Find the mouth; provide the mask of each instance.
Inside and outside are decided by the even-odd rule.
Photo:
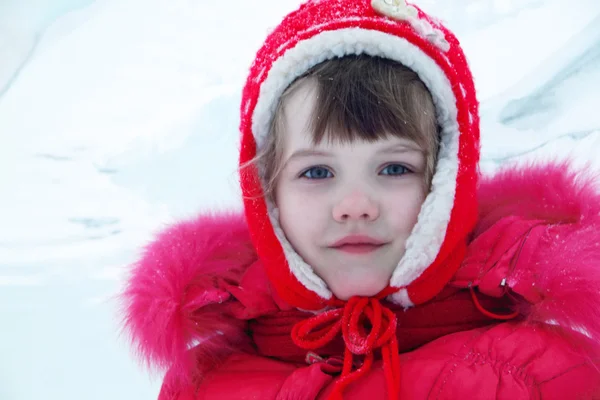
[[[367,236],[361,235],[354,235],[352,236],[347,236],[336,242],[330,248],[346,253],[353,254],[366,254],[374,252],[387,243],[381,240]]]
[[[349,245],[344,245],[333,248],[346,253],[353,254],[367,254],[373,252],[384,245],[361,244],[347,244]]]

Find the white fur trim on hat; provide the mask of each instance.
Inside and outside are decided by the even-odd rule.
[[[404,307],[405,309],[413,307],[414,305],[410,298],[406,289],[400,289],[399,291],[391,295],[388,299],[392,301],[392,302],[400,305]]]

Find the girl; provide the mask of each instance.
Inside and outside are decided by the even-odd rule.
[[[590,178],[569,172],[563,163],[507,170],[478,184],[479,132],[478,105],[470,72],[457,39],[441,24],[418,9],[399,0],[310,0],[283,19],[259,50],[244,89],[241,110],[241,180],[245,214],[206,215],[174,225],[158,236],[134,267],[124,294],[125,324],[141,357],[149,364],[168,370],[159,399],[277,399],[600,398],[600,374],[597,369],[600,332],[600,199]]]

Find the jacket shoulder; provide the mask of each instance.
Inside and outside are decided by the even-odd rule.
[[[507,168],[497,174],[482,181],[479,194],[479,220],[468,248],[464,262],[451,283],[460,287],[475,286],[482,294],[496,297],[509,296],[514,301],[514,307],[527,322],[554,326],[569,334],[572,343],[600,356],[600,243],[600,201],[598,173],[585,169],[576,169],[563,162],[549,162]]]

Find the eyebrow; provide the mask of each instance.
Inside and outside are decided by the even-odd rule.
[[[294,159],[313,156],[318,156],[331,157],[332,155],[331,153],[323,151],[312,149],[300,149],[291,154],[287,161]]]
[[[391,153],[401,153],[414,152],[423,153],[422,149],[416,146],[413,146],[409,144],[397,144],[395,145],[378,151],[378,153],[390,154]]]

